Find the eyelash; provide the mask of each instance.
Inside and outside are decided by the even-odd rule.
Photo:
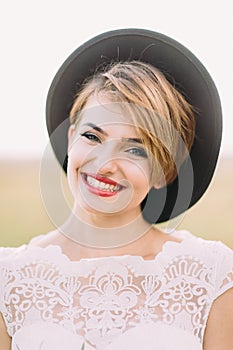
[[[88,132],[83,132],[85,133],[81,133],[80,135],[86,138],[90,141],[95,142],[101,142],[101,141],[95,134]],[[93,139],[94,137],[95,139],[95,140]]]
[[[125,152],[131,153],[130,154],[144,158],[148,158],[147,154],[145,150],[145,149],[138,147],[133,147],[129,149]],[[88,140],[94,143],[101,143],[101,140],[94,134],[90,132],[83,132],[85,133],[81,133],[80,136],[84,137]],[[135,152],[132,152],[133,151]]]
[[[133,155],[135,155],[141,157],[146,158],[148,157],[146,152],[143,148],[135,147],[133,148],[129,148],[131,149],[127,150],[127,152]],[[130,151],[136,151],[136,154],[135,152],[131,153]]]

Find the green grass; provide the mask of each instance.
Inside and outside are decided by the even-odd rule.
[[[0,217],[1,223],[0,246],[17,246],[21,244],[26,243],[33,237],[53,229],[54,227],[47,214],[41,198],[39,179],[40,162],[38,160],[6,161],[1,160],[0,163],[1,168],[0,177],[1,194],[0,201]],[[233,172],[233,158],[222,158],[218,164],[217,170],[211,184],[202,199],[186,213],[179,224],[178,229],[187,229],[196,235],[209,239],[214,239],[222,241],[233,249],[233,192],[232,188]],[[69,202],[70,199],[65,182],[65,176],[62,176],[62,182]],[[47,181],[52,181],[49,177]],[[54,204],[56,207],[56,198]]]

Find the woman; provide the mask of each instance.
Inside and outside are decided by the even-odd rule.
[[[207,72],[191,53],[169,38],[153,32],[132,29],[109,32],[94,38],[72,54],[58,72],[49,91],[47,107],[47,124],[51,142],[58,160],[67,174],[68,182],[74,199],[72,211],[66,221],[52,232],[35,238],[27,245],[15,249],[1,248],[1,305],[2,321],[0,338],[4,349],[99,349],[183,349],[230,349],[233,344],[232,330],[233,324],[233,252],[220,242],[205,241],[186,232],[174,232],[169,235],[155,227],[154,223],[165,221],[182,213],[196,203],[203,194],[213,174],[219,150],[221,129],[221,114],[217,92]],[[76,83],[83,85],[73,99]],[[67,110],[69,110],[69,123],[67,123]],[[207,127],[213,123],[212,132]]]

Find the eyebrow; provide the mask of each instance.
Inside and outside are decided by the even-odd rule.
[[[108,135],[103,129],[96,125],[90,122],[89,122],[82,125],[87,126],[88,126],[97,131],[106,136],[108,136]],[[142,144],[143,143],[142,139],[138,138],[122,138],[122,141],[129,142],[133,142]]]
[[[122,141],[129,142],[133,142],[142,144],[143,143],[142,139],[138,138],[122,138]]]
[[[106,136],[108,136],[108,134],[101,128],[92,123],[89,122],[82,125],[86,126],[86,125],[97,131]]]

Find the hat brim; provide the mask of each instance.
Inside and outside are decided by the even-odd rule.
[[[195,55],[182,45],[173,39],[160,33],[144,29],[120,29],[107,32],[93,38],[75,50],[61,66],[53,80],[48,93],[46,108],[46,117],[47,127],[53,149],[58,160],[66,172],[67,150],[67,134],[69,125],[68,120],[70,109],[79,88],[87,77],[93,74],[99,66],[103,66],[113,61],[138,60],[149,63],[160,69],[184,96],[195,109],[196,127],[196,136],[190,154],[191,165],[186,162],[182,167],[176,180],[165,188],[157,190],[152,189],[142,207],[144,218],[150,223],[167,221],[182,213],[195,204],[203,195],[211,181],[216,165],[220,148],[222,132],[222,116],[220,99],[215,85],[209,73]],[[193,172],[193,181],[190,181],[190,165]],[[190,183],[192,187],[189,199],[186,192],[190,192]],[[163,203],[163,209],[157,203]],[[182,183],[178,180],[181,175]],[[58,129],[63,122],[63,127]]]

